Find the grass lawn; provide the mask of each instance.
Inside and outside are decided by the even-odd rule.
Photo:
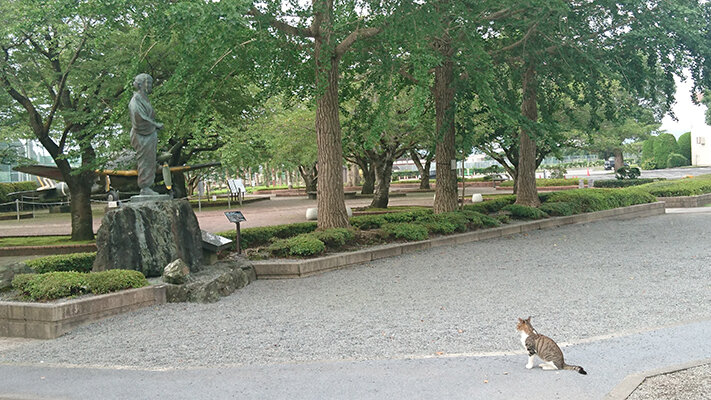
[[[29,246],[40,246],[63,245],[86,244],[94,243],[94,240],[78,241],[71,241],[69,236],[30,236],[28,237],[8,237],[0,238],[0,247]]]

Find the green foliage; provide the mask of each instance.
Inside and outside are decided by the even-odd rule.
[[[551,216],[567,216],[575,214],[577,208],[575,204],[568,202],[545,202],[539,207],[541,211]]]
[[[666,165],[668,169],[669,168],[681,167],[682,166],[689,165],[689,161],[684,155],[676,153],[670,153],[668,156]]]
[[[91,271],[96,255],[95,251],[90,253],[78,253],[62,255],[56,255],[39,258],[27,261],[26,265],[34,270],[35,272],[40,274],[49,272],[62,271],[73,271],[86,273]]]
[[[12,283],[13,288],[19,291],[24,295],[35,301],[46,301],[65,297],[82,295],[87,293],[100,294],[132,288],[142,287],[148,285],[146,278],[139,271],[125,270],[110,270],[93,273],[83,273],[72,271],[51,272],[40,274],[20,274],[15,276]]]
[[[390,236],[399,239],[410,241],[424,240],[428,238],[428,228],[418,223],[389,223],[382,226],[382,230]]]
[[[496,227],[500,225],[500,222],[496,219],[489,216],[476,211],[468,210],[466,209],[460,212],[467,218],[470,227],[474,228],[491,227]]]
[[[0,183],[0,203],[4,203],[12,201],[8,195],[10,193],[22,191],[26,191],[35,190],[38,186],[36,182],[32,181],[26,181],[24,182]]]
[[[676,138],[672,134],[664,133],[656,137],[654,143],[654,160],[657,168],[665,168],[667,165],[668,158],[670,154],[677,151],[677,145]]]
[[[242,248],[255,247],[269,243],[272,238],[286,238],[305,233],[309,233],[315,231],[317,227],[317,222],[305,222],[301,223],[286,224],[262,227],[248,228],[241,230],[241,244]],[[227,238],[234,240],[236,233],[234,230],[219,232],[218,234]]]
[[[531,207],[523,205],[515,204],[510,204],[501,210],[510,212],[512,217],[519,219],[541,219],[547,217],[546,213],[535,207]]]
[[[638,188],[654,196],[659,197],[691,196],[711,193],[711,175],[703,175],[692,178],[685,178],[677,180],[668,180],[655,182],[639,186]]]
[[[95,273],[91,273],[86,276],[86,289],[93,294],[102,294],[132,288],[140,288],[148,285],[146,278],[141,272],[132,270],[125,270],[114,269]]]
[[[620,180],[629,179],[637,179],[641,175],[641,171],[635,167],[624,166],[616,170],[616,179]]]
[[[350,218],[350,224],[354,227],[361,230],[367,230],[380,228],[380,227],[387,222],[385,218],[385,214],[381,214],[379,215],[369,215],[355,216]],[[389,218],[397,218],[392,216]]]
[[[620,188],[624,187],[637,186],[659,180],[654,178],[638,178],[636,179],[622,179],[624,180],[616,179],[615,180],[609,179],[601,180],[593,182],[596,188]]]
[[[642,167],[644,170],[654,169],[655,164],[654,157],[654,144],[656,137],[652,136],[642,142],[642,153],[641,155]]]
[[[560,191],[549,194],[544,204],[549,203],[561,202],[570,203],[574,208],[576,214],[581,213],[599,211],[613,208],[654,202],[657,199],[637,187],[632,188],[614,189],[596,189],[574,190]]]
[[[484,200],[483,202],[479,203],[470,204],[464,205],[463,209],[466,210],[475,211],[479,212],[483,214],[492,214],[497,212],[507,205],[512,204],[516,201],[516,195],[507,195],[505,196],[497,196],[496,198]]]
[[[316,231],[310,234],[317,239],[324,243],[328,248],[337,249],[354,239],[354,233],[352,230],[344,228],[332,228],[321,231]]]
[[[536,186],[539,187],[567,186],[577,186],[579,183],[579,178],[551,179],[536,179]],[[512,181],[506,181],[502,182],[500,186],[513,187],[515,183]],[[585,178],[584,181],[588,181]]]
[[[687,132],[681,135],[680,135],[677,141],[678,151],[676,151],[690,161],[691,159],[691,132]]]
[[[312,256],[320,254],[324,252],[326,248],[325,243],[318,239],[312,234],[300,234],[300,235],[284,239],[277,240],[268,247],[269,252],[276,256],[284,256],[288,255],[295,256]]]
[[[646,160],[642,161],[640,165],[643,170],[652,170],[657,168],[657,164],[656,163],[653,159],[648,159],[650,160]]]
[[[551,171],[550,178],[553,179],[565,179],[565,174],[567,173],[567,169],[561,164],[547,168]]]

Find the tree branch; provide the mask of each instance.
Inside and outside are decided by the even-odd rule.
[[[360,28],[352,32],[340,43],[336,46],[335,53],[337,57],[344,55],[353,44],[359,39],[365,39],[379,34],[383,30],[380,28]]]
[[[259,11],[256,7],[252,6],[247,14],[255,17],[268,19],[269,24],[273,27],[277,29],[282,32],[292,36],[303,37],[314,37],[315,35],[312,29],[307,29],[296,27],[284,22],[278,20],[273,16],[267,15]]]

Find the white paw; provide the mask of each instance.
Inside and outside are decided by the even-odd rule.
[[[539,367],[543,368],[549,364],[546,363],[543,363],[539,364]]]
[[[526,367],[527,369],[531,369],[533,368],[533,364],[529,364],[531,363],[527,364],[526,363]]]

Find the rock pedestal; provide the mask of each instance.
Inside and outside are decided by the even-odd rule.
[[[165,266],[180,257],[193,273],[201,269],[202,261],[202,252],[201,233],[197,219],[187,200],[171,200],[171,201],[147,202],[122,204],[120,208],[109,211],[104,217],[96,239],[98,249],[93,271],[100,271],[110,269],[130,269],[140,271],[147,277],[157,277],[162,275]]]

